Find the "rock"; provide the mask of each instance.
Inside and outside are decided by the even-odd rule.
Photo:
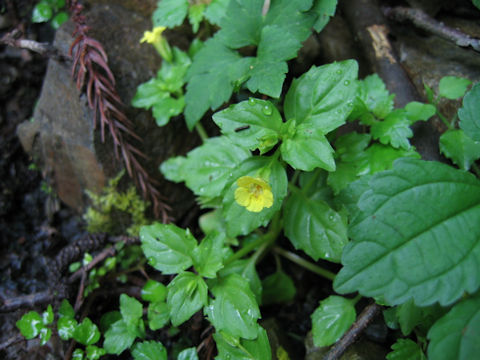
[[[83,212],[88,202],[85,190],[97,193],[105,186],[108,178],[117,174],[123,166],[121,161],[115,159],[111,140],[107,139],[106,144],[101,142],[99,132],[94,130],[91,110],[86,103],[86,97],[77,90],[71,78],[71,64],[50,60],[40,98],[35,109],[33,122],[24,122],[18,128],[17,132],[23,147],[41,165],[43,172],[52,178],[54,187],[61,200],[79,212]],[[149,156],[149,160],[144,166],[159,183],[158,190],[173,201],[174,217],[181,216],[191,205],[192,195],[181,185],[174,184],[163,179],[158,170],[159,164],[171,156],[184,154],[199,143],[198,137],[188,132],[182,118],[172,119],[169,125],[159,128],[149,112],[128,106],[136,91],[137,86],[155,75],[162,61],[150,45],[138,43],[144,32],[152,27],[150,21],[141,15],[118,5],[94,5],[85,15],[91,29],[89,35],[102,43],[109,58],[109,65],[117,80],[116,87],[120,97],[126,105],[126,114],[133,123],[135,132],[142,138],[143,145],[133,139],[133,144]],[[57,32],[54,45],[66,54],[72,41],[73,23],[67,22]]]

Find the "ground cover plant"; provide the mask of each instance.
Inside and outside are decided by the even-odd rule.
[[[337,9],[336,0],[218,0],[206,1],[162,0],[152,16],[152,26],[139,41],[153,46],[164,60],[155,77],[139,86],[131,105],[151,111],[159,127],[171,121],[183,121],[202,138],[202,144],[184,155],[167,159],[158,170],[170,181],[182,183],[193,192],[202,211],[196,232],[171,223],[147,221],[137,210],[143,203],[134,195],[97,197],[95,202],[118,210],[131,202],[138,205],[128,233],[137,244],[129,247],[120,242],[110,248],[114,256],[89,267],[93,260],[87,253],[81,265],[88,268],[90,283],[80,297],[98,288],[99,278],[148,265],[162,276],[163,281],[147,280],[138,299],[125,293],[119,296],[119,310],[104,314],[97,324],[64,300],[55,312],[51,305],[42,313],[31,311],[18,320],[17,326],[27,339],[38,337],[44,345],[56,330],[62,340],[75,340],[72,359],[95,359],[129,352],[134,359],[199,359],[199,344],[167,344],[161,340],[192,319],[208,322],[212,349],[203,357],[221,359],[289,359],[288,351],[281,346],[272,350],[267,332],[261,324],[262,306],[293,301],[297,284],[281,264],[289,260],[331,282],[332,294],[319,302],[310,319],[314,345],[338,347],[356,319],[359,301],[366,301],[374,311],[381,312],[388,327],[400,330],[386,359],[475,359],[480,333],[480,188],[480,170],[475,162],[480,158],[480,85],[462,77],[444,76],[437,89],[426,87],[428,102],[411,101],[402,107],[394,107],[395,94],[390,93],[378,73],[359,78],[359,63],[354,59],[313,66],[287,84],[289,61],[296,58],[305,40],[314,32],[321,32]],[[410,126],[435,116],[441,119],[447,129],[440,137],[439,148],[450,163],[423,160],[410,141],[414,134]],[[188,22],[195,35],[187,52],[169,44],[164,32]],[[455,117],[449,118],[438,108],[439,100],[463,100]],[[260,279],[258,268],[270,255],[277,262],[274,272]],[[206,131],[209,120],[217,126],[216,132]],[[100,215],[90,212],[89,219],[95,225]]]

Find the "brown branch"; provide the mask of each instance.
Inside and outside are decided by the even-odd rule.
[[[375,303],[372,303],[366,307],[358,317],[354,324],[350,328],[342,337],[329,351],[323,358],[323,360],[337,360],[342,356],[349,346],[353,344],[357,339],[362,332],[366,329],[369,324],[380,312],[381,306]]]
[[[68,283],[72,283],[77,280],[83,276],[83,273],[85,273],[89,271],[93,268],[99,263],[108,257],[115,256],[117,250],[113,247],[108,247],[101,252],[92,259],[88,264],[77,271],[71,275],[68,279]]]
[[[400,6],[392,8],[388,7],[383,9],[385,16],[397,21],[410,21],[415,25],[420,28],[451,42],[452,42],[461,47],[471,47],[476,51],[480,52],[480,40],[471,37],[460,30],[447,26],[431,17],[420,9],[409,8]]]
[[[4,350],[5,349],[10,346],[20,342],[25,341],[25,337],[23,335],[19,334],[16,335],[11,337],[2,343],[0,345],[0,351]]]
[[[49,291],[44,291],[42,292],[20,296],[14,298],[6,299],[3,302],[0,306],[0,313],[6,313],[14,311],[21,308],[32,308],[37,305],[46,304],[53,301],[54,295]]]

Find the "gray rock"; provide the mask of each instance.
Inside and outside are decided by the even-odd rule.
[[[114,156],[112,140],[108,139],[105,144],[101,142],[99,132],[94,130],[91,109],[87,106],[86,97],[77,90],[71,78],[71,65],[50,60],[40,98],[35,109],[33,122],[24,122],[18,128],[17,132],[23,147],[41,165],[43,172],[53,179],[53,185],[61,200],[79,212],[83,212],[88,202],[85,190],[98,193],[106,184],[107,179],[117,174],[123,165]],[[171,156],[184,154],[199,143],[197,136],[188,132],[183,119],[173,119],[168,126],[158,128],[149,112],[128,106],[136,91],[137,86],[154,76],[161,63],[161,59],[154,51],[152,46],[138,43],[144,31],[151,28],[151,22],[143,16],[118,5],[94,5],[85,15],[91,29],[89,35],[101,42],[108,55],[110,67],[116,78],[116,88],[126,107],[125,112],[134,125],[134,130],[143,139],[143,145],[133,140],[133,144],[150,157],[145,167],[159,183],[158,190],[173,202],[174,216],[181,216],[191,204],[192,196],[184,187],[164,180],[158,170],[159,164]],[[54,45],[66,54],[71,44],[74,26],[71,22],[67,22],[57,32]]]

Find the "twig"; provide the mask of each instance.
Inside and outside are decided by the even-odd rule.
[[[71,283],[75,281],[79,278],[83,276],[83,273],[87,272],[93,268],[99,263],[108,257],[113,256],[117,253],[114,247],[108,247],[98,254],[85,266],[78,270],[68,278],[68,283]]]
[[[323,360],[335,360],[340,358],[350,345],[352,345],[369,324],[379,313],[381,309],[381,306],[375,303],[372,303],[365,308],[351,327],[333,347],[329,351],[323,358]]]
[[[0,313],[5,313],[13,311],[22,308],[32,308],[37,305],[44,304],[51,302],[54,298],[53,294],[49,291],[44,291],[42,292],[36,293],[17,297],[9,299],[4,300],[0,307]]]
[[[85,288],[85,284],[87,275],[87,271],[84,269],[82,269],[81,279],[80,284],[78,288],[76,299],[74,307],[75,312],[79,312],[78,311],[82,305],[83,301],[83,296]]]
[[[395,8],[386,7],[383,9],[385,16],[386,16],[397,21],[404,21],[409,20],[418,27],[444,39],[452,42],[461,47],[467,47],[471,46],[474,50],[480,52],[480,40],[471,37],[460,30],[447,26],[431,17],[420,9],[409,8],[400,6]]]
[[[18,334],[16,335],[11,337],[4,342],[0,344],[0,351],[1,351],[14,344],[21,342],[25,340],[25,337],[20,334]]]
[[[21,38],[22,34],[18,29],[15,29],[10,32],[6,33],[0,40],[0,44],[4,44],[12,47],[30,50],[44,56],[63,62],[70,60],[66,55],[60,53],[60,51],[55,47],[48,43],[43,43],[32,40]]]

